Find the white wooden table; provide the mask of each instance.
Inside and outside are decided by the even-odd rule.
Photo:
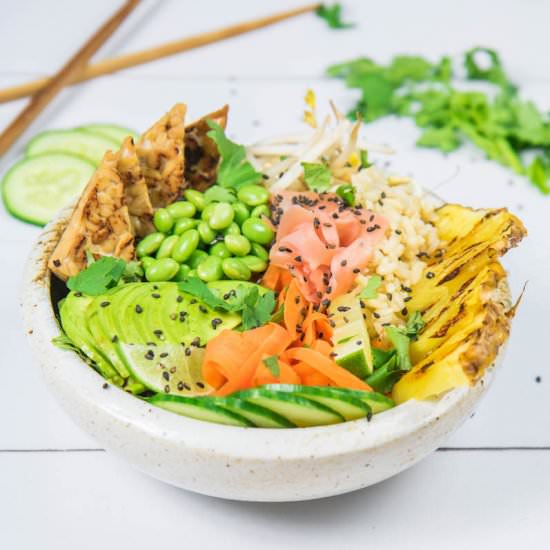
[[[449,156],[414,148],[415,128],[407,121],[385,120],[370,126],[369,139],[393,144],[398,152],[392,165],[448,199],[476,206],[506,206],[523,217],[531,236],[505,259],[515,296],[526,279],[530,282],[513,328],[505,365],[478,412],[436,453],[404,474],[364,491],[316,502],[271,505],[228,502],[187,493],[143,476],[107,454],[74,425],[49,394],[31,359],[19,318],[17,295],[24,259],[39,229],[16,221],[1,210],[0,345],[0,548],[6,550],[188,547],[213,548],[423,548],[541,549],[550,547],[550,381],[548,343],[550,335],[550,201],[525,182],[466,148]],[[439,2],[435,0],[366,2],[346,2],[346,16],[360,25],[351,31],[332,31],[310,14],[253,34],[113,75],[66,90],[30,131],[106,121],[143,129],[177,101],[188,102],[192,115],[200,115],[228,101],[231,105],[230,135],[243,142],[299,127],[305,89],[313,86],[321,104],[330,98],[346,109],[355,95],[337,82],[322,78],[328,64],[362,54],[384,61],[397,53],[418,53],[435,59],[443,53],[458,54],[479,43],[497,48],[524,94],[550,109],[550,64],[547,35],[550,1]],[[76,2],[69,0],[3,0],[0,22],[0,87],[53,72],[114,9],[113,1]],[[127,52],[300,4],[292,0],[172,1],[145,1],[97,57]],[[0,105],[0,126],[7,124],[23,103]],[[2,171],[22,149],[17,149],[2,162]]]

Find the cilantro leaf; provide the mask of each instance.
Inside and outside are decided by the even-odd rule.
[[[284,319],[284,303],[272,314],[271,318],[271,322],[277,323],[281,323]]]
[[[202,302],[210,308],[225,311],[232,311],[233,306],[227,302],[217,297],[199,277],[189,277],[182,281],[178,285],[179,289],[193,296]]]
[[[406,323],[405,332],[408,337],[413,341],[417,340],[419,332],[423,329],[426,323],[422,318],[420,311],[414,311],[408,318]]]
[[[214,185],[206,190],[203,195],[205,203],[206,204],[213,202],[226,202],[233,203],[237,201],[236,195],[229,189],[225,187],[221,187],[220,185]]]
[[[75,276],[69,278],[67,282],[67,287],[71,290],[93,296],[99,295],[116,285],[121,278],[126,268],[126,263],[124,260],[110,256],[102,256],[99,260],[95,261],[85,269]]]
[[[457,129],[449,125],[440,128],[434,127],[426,129],[417,140],[416,144],[423,147],[438,148],[444,152],[450,152],[455,150],[462,144],[458,134]]]
[[[510,83],[503,69],[500,58],[494,50],[483,47],[475,47],[465,53],[464,64],[467,73],[467,77],[472,80],[484,80],[498,85],[511,91],[515,91],[515,87]]]
[[[265,324],[271,320],[271,315],[276,304],[275,295],[272,291],[267,292],[260,296],[257,287],[254,287],[256,294],[251,297],[250,294],[245,302],[244,301],[242,312],[242,321],[243,329],[246,330],[256,328]]]
[[[329,27],[335,29],[341,29],[350,28],[356,25],[349,23],[344,23],[341,18],[341,13],[342,7],[338,2],[330,6],[322,4],[318,7],[315,13],[321,18],[325,20]]]
[[[550,165],[544,162],[541,156],[536,156],[527,169],[527,174],[530,180],[546,195],[550,194],[550,187],[549,183],[550,179]]]
[[[196,277],[190,277],[179,283],[179,287],[182,291],[192,295],[210,308],[228,312],[240,312],[242,317],[242,321],[241,325],[243,330],[247,330],[261,326],[270,321],[276,301],[274,292],[270,291],[260,294],[258,285],[249,286],[239,285],[236,289],[232,300],[225,300],[218,298],[202,280]]]
[[[332,180],[332,174],[329,168],[323,164],[303,162],[301,164],[304,170],[304,180],[308,187],[312,190],[319,193],[327,191],[330,188]]]
[[[339,186],[336,191],[336,195],[343,199],[347,206],[354,206],[356,202],[355,189],[352,185],[346,184]]]
[[[245,185],[257,183],[261,178],[261,174],[255,170],[251,163],[246,158],[246,151],[244,146],[235,143],[227,138],[223,129],[220,125],[211,120],[207,120],[207,124],[212,129],[206,134],[216,143],[221,159],[216,182],[223,187],[238,189]]]
[[[278,377],[280,374],[280,368],[277,355],[273,355],[265,358],[262,360],[264,364],[268,369],[271,373],[274,376]]]
[[[359,296],[364,299],[368,300],[376,298],[378,289],[380,286],[382,281],[381,277],[377,275],[372,275],[369,279],[366,285],[361,292]]]

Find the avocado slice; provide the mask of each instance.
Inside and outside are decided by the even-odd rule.
[[[373,372],[373,362],[369,336],[363,317],[362,311],[358,297],[351,294],[345,294],[334,299],[329,307],[329,313],[335,325],[333,334],[335,362],[356,376],[363,379]]]
[[[62,327],[69,338],[78,348],[94,362],[96,368],[106,379],[119,386],[123,384],[123,380],[118,374],[111,364],[106,356],[97,345],[93,333],[89,330],[88,326],[84,321],[88,309],[93,302],[95,298],[79,294],[81,293],[70,292],[65,299],[60,309],[60,316]]]

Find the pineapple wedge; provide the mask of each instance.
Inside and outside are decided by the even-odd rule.
[[[505,209],[475,210],[457,205],[445,205],[439,209],[436,224],[440,236],[447,244],[445,254],[440,258],[429,263],[421,280],[413,287],[412,298],[407,307],[411,311],[420,311],[426,324],[417,341],[411,344],[411,359],[414,366],[393,388],[393,397],[398,403],[411,399],[424,399],[436,396],[453,388],[475,383],[494,360],[500,347],[508,337],[511,319],[515,310],[510,304],[505,272],[497,259],[517,244],[527,233],[520,220]]]

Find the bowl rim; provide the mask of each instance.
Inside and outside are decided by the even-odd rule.
[[[299,460],[324,457],[334,457],[388,446],[419,431],[477,399],[484,393],[493,375],[494,367],[503,351],[502,346],[494,363],[474,386],[457,388],[436,399],[421,401],[411,400],[376,415],[368,422],[363,419],[327,426],[286,429],[269,429],[226,426],[188,418],[153,406],[145,401],[111,384],[105,387],[106,380],[72,351],[60,349],[51,343],[52,339],[59,335],[59,327],[54,311],[50,294],[51,273],[47,266],[49,257],[72,211],[72,204],[60,211],[37,238],[26,263],[21,290],[21,304],[25,327],[35,357],[41,365],[43,373],[53,389],[71,393],[71,399],[80,401],[89,410],[101,412],[145,435],[167,440],[180,446],[240,459],[261,460]]]

